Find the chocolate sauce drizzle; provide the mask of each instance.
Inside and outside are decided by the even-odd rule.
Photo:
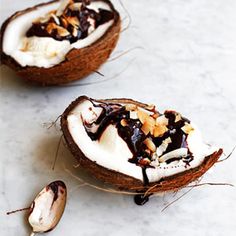
[[[82,2],[81,8],[74,10],[67,6],[61,16],[57,16],[59,23],[55,20],[55,18],[51,16],[48,21],[43,23],[39,22],[34,22],[27,32],[26,31],[26,36],[29,37],[35,36],[40,37],[49,37],[53,38],[58,41],[67,40],[71,43],[73,43],[80,39],[83,39],[87,37],[89,33],[89,28],[91,25],[91,18],[95,23],[95,29],[99,26],[113,19],[114,19],[114,12],[103,9],[98,9],[98,12],[87,7],[90,3],[90,1],[82,0],[73,0],[74,3],[78,2]],[[74,17],[78,19],[78,25],[73,25],[66,19]],[[67,30],[70,34],[64,35],[59,33],[59,28]],[[48,27],[50,24],[56,26],[49,31]]]
[[[66,189],[66,187],[64,183],[65,182],[63,182],[59,180],[57,181],[55,181],[51,183],[45,188],[47,188],[47,192],[50,188],[54,194],[54,197],[53,202],[55,202],[57,200],[58,196],[59,187],[63,187],[61,188]]]
[[[187,166],[191,160],[192,161],[193,157],[192,153],[189,151],[187,143],[187,134],[181,129],[187,122],[189,125],[190,121],[182,116],[179,121],[175,121],[177,112],[173,111],[165,111],[163,115],[168,119],[167,131],[160,137],[155,137],[149,133],[147,135],[141,130],[142,124],[139,119],[130,119],[130,112],[126,110],[126,108],[124,105],[111,103],[96,103],[91,99],[92,106],[101,108],[102,110],[96,120],[92,124],[88,124],[84,121],[85,130],[89,136],[92,140],[99,140],[99,139],[107,127],[111,124],[115,125],[117,129],[119,135],[127,144],[129,148],[133,155],[128,161],[137,165],[142,168],[143,178],[143,182],[146,187],[149,183],[148,177],[145,170],[148,168],[155,168],[149,164],[152,160],[152,156],[146,152],[147,146],[143,143],[146,138],[150,138],[152,140],[156,147],[159,147],[166,138],[170,138],[171,140],[166,149],[162,155],[177,149],[182,148],[187,148],[188,152],[187,157],[177,157],[170,159],[166,161],[167,164],[177,160],[183,159]],[[138,205],[142,205],[147,202],[149,196],[145,196],[141,194],[135,196],[134,200]],[[91,132],[91,127],[95,125],[97,128],[95,132]],[[126,124],[124,127],[121,123],[122,118],[126,120]],[[152,111],[160,115],[157,111]],[[151,160],[148,162],[145,160]]]

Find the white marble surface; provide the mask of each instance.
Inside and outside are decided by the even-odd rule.
[[[57,146],[61,133],[59,128],[48,129],[43,125],[56,119],[73,99],[83,94],[96,98],[117,97],[128,97],[147,102],[156,103],[161,111],[170,107],[180,111],[198,124],[208,142],[223,147],[226,153],[230,152],[236,143],[236,22],[236,0],[160,0],[134,1],[122,0],[131,15],[132,23],[128,30],[122,33],[119,44],[113,57],[126,50],[135,47],[141,47],[112,62],[106,64],[99,70],[112,80],[101,82],[102,78],[95,74],[80,82],[82,86],[60,87],[44,87],[30,86],[21,80],[8,68],[1,66],[1,83],[0,164],[0,236],[29,235],[30,229],[26,223],[27,212],[16,213],[10,216],[5,215],[7,211],[28,206],[42,187],[51,181],[61,179],[65,181],[69,190],[67,207],[62,220],[56,229],[47,235],[116,236],[125,235],[146,236],[159,235],[157,236],[178,235],[207,236],[236,235],[236,188],[224,186],[208,186],[196,188],[165,211],[161,212],[166,203],[176,199],[174,195],[152,198],[149,203],[142,207],[134,205],[132,197],[106,193],[87,187],[78,188],[79,182],[67,172],[66,168],[79,177],[88,178],[81,169],[73,169],[74,159],[62,144],[55,170],[51,169]],[[236,184],[236,153],[230,159],[217,165],[204,176],[203,182],[224,182]],[[8,16],[16,11],[39,2],[34,0],[28,1],[1,0],[0,15],[1,23]],[[82,85],[88,81],[99,82],[88,85]],[[121,9],[119,2],[114,0],[117,7]],[[183,189],[177,196],[185,192]]]

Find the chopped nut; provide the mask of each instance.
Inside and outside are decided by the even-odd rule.
[[[155,119],[157,119],[159,116],[159,114],[157,113],[155,113],[151,116]]]
[[[78,34],[78,29],[74,27],[73,30],[72,34],[75,38]]]
[[[168,129],[165,125],[158,125],[154,127],[154,129],[153,133],[154,137],[159,137],[163,135]]]
[[[53,30],[54,30],[56,29],[59,35],[63,37],[69,35],[70,33],[64,28],[55,24],[56,23],[49,23],[46,29],[49,34],[51,34]]]
[[[184,133],[188,134],[192,131],[194,130],[194,129],[191,124],[190,124],[186,122],[185,125],[180,129],[182,129]]]
[[[147,122],[146,122],[142,125],[141,129],[146,136],[150,131],[150,128]]]
[[[149,118],[149,114],[146,112],[140,109],[139,108],[137,112],[138,116],[138,117],[142,124],[144,124],[145,121]]]
[[[56,28],[57,28],[57,25],[54,23],[49,23],[46,29],[49,34],[53,32],[52,31]]]
[[[176,113],[175,116],[175,123],[181,120],[182,118],[180,113]]]
[[[144,141],[144,143],[151,152],[155,152],[156,151],[156,147],[152,140],[150,138],[146,138]]]
[[[130,116],[130,119],[138,119],[138,116],[136,111],[131,111],[129,112]]]
[[[73,3],[75,4],[70,4],[69,8],[73,11],[80,11],[81,9],[82,3]]]
[[[126,106],[125,104],[125,109],[128,111],[136,111],[137,110],[137,106],[133,104],[127,104]]]
[[[68,23],[66,19],[63,17],[61,17],[61,20],[63,27],[67,28],[68,27]]]
[[[163,143],[168,145],[168,144],[172,142],[171,138],[169,137],[167,138],[163,141]]]
[[[145,166],[149,165],[151,161],[147,158],[145,158],[140,160],[139,159],[139,164]]]
[[[163,125],[167,126],[168,124],[168,119],[163,115],[156,118],[156,125]]]
[[[60,27],[57,28],[58,34],[62,37],[64,37],[70,35],[70,33],[65,29],[61,27],[59,28]]]
[[[78,26],[79,25],[79,21],[77,17],[67,17],[66,19],[70,24],[74,26]]]
[[[150,111],[153,111],[155,109],[155,105],[151,104],[150,104],[146,107],[144,108],[148,110]]]
[[[60,26],[60,22],[59,19],[56,15],[52,13],[51,15],[58,26],[59,24]]]
[[[121,122],[120,122],[123,127],[127,126],[127,121],[124,119],[122,119]]]
[[[167,148],[169,143],[173,142],[172,141],[170,137],[166,138],[168,139],[163,140],[162,144],[157,148],[156,153],[159,158],[163,153],[165,151],[166,151]]]
[[[148,116],[144,122],[144,123],[141,129],[142,129],[142,131],[147,135],[150,131],[150,135],[151,134],[153,135],[155,124],[155,119],[154,119],[150,116]]]

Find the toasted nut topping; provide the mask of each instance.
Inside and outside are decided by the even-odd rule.
[[[59,19],[56,15],[52,13],[51,15],[58,26],[59,24],[60,26],[60,22]]]
[[[188,134],[192,131],[194,130],[194,129],[191,124],[187,123],[185,123],[185,125],[180,129],[182,129],[184,133]]]
[[[163,125],[167,126],[168,124],[168,119],[163,115],[158,117],[157,117],[156,121],[156,125]]]
[[[145,166],[149,165],[151,161],[147,158],[145,158],[140,160],[139,159],[139,164]]]
[[[61,16],[61,21],[63,26],[66,28],[68,27],[68,23],[66,19],[62,17]]]
[[[168,129],[166,126],[162,125],[157,125],[159,126],[155,126],[154,129],[153,133],[154,137],[159,137],[163,135]]]
[[[66,35],[70,35],[70,33],[65,29],[61,27],[58,29],[56,30],[58,30],[58,34],[63,37],[68,36]]]
[[[127,121],[124,119],[122,119],[121,122],[120,122],[123,127],[127,126]]]
[[[79,21],[77,17],[67,17],[67,21],[72,25],[74,26],[78,26],[79,25]]]
[[[149,130],[152,135],[153,135],[154,131],[155,123],[155,119],[153,117],[149,116],[149,117],[146,121],[149,126]]]
[[[137,110],[137,106],[133,104],[129,104],[125,105],[125,107],[127,111],[136,111]]]
[[[55,24],[56,23],[49,23],[46,29],[50,35],[52,32],[52,31],[56,29],[59,35],[63,37],[69,35],[70,33],[64,28]]]
[[[130,113],[130,119],[138,119],[138,116],[136,111],[132,111],[128,112]]]
[[[147,121],[145,120],[149,118],[149,114],[146,112],[140,109],[139,108],[137,112],[138,116],[138,117],[142,124],[144,124],[144,122]]]
[[[78,34],[78,29],[74,27],[73,30],[72,34],[75,38]]]
[[[159,114],[157,113],[155,113],[151,116],[155,119],[157,119],[159,116]]]
[[[80,11],[81,9],[82,3],[73,3],[75,4],[72,4],[68,7],[73,11]]]
[[[146,136],[150,131],[150,128],[147,122],[146,122],[142,125],[141,129]]]
[[[146,138],[144,141],[144,143],[151,152],[155,152],[156,150],[156,146],[155,145],[150,138]]]
[[[150,104],[146,107],[145,108],[150,111],[156,110],[155,109],[155,105],[151,104]]]
[[[176,113],[175,116],[175,123],[181,120],[182,118],[180,113]]]

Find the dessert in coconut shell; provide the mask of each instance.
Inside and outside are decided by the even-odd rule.
[[[61,117],[61,126],[63,134],[69,149],[83,167],[93,176],[105,182],[113,185],[119,189],[134,192],[151,194],[177,190],[200,178],[206,171],[214,165],[221,155],[223,151],[222,149],[211,147],[203,142],[200,133],[194,124],[177,112],[172,110],[167,110],[162,114],[156,110],[155,106],[142,103],[129,99],[107,99],[97,100],[89,98],[85,96],[81,96],[69,105]],[[143,199],[139,204],[143,204],[148,199]]]
[[[108,58],[115,47],[119,36],[121,24],[119,14],[114,8],[112,4],[109,0],[93,0],[89,1],[81,0],[55,0],[47,3],[43,3],[16,13],[6,20],[3,24],[1,29],[0,46],[1,62],[14,70],[21,78],[44,85],[54,85],[68,83],[82,78],[97,70]]]

